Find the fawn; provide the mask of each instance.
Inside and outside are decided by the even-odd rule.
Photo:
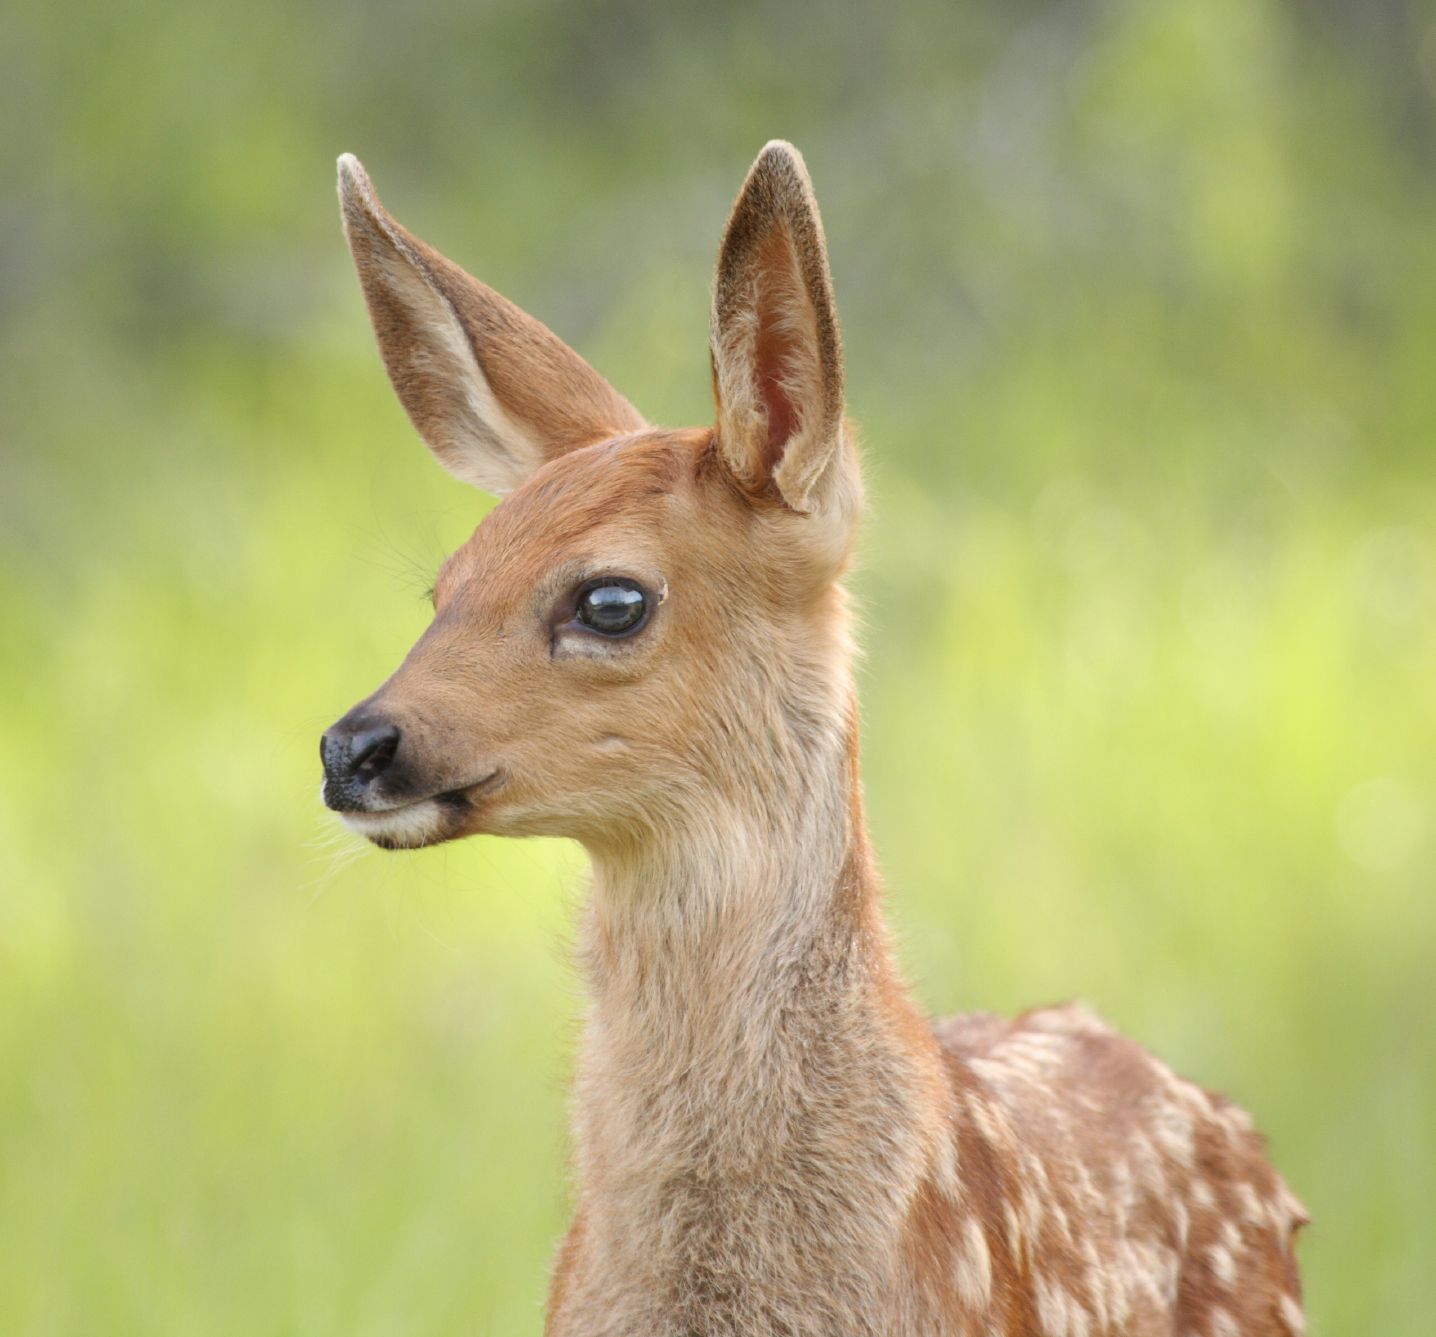
[[[914,1008],[891,957],[862,811],[844,572],[863,498],[853,433],[845,421],[840,339],[821,223],[801,155],[775,140],[757,158],[732,209],[719,255],[710,325],[716,426],[658,430],[556,335],[395,223],[353,156],[339,160],[342,218],[387,373],[419,435],[451,474],[505,498],[437,574],[434,620],[393,676],[323,735],[324,800],[353,829],[386,849],[414,848],[475,833],[570,836],[585,845],[594,873],[581,936],[588,1000],[575,1088],[576,1211],[550,1281],[549,1337],[708,1337],[719,1335],[1294,1337],[1304,1329],[1292,1238],[1306,1215],[1268,1163],[1245,1112],[1189,1083],[1077,1006],[1038,1009],[1009,1022],[985,1013],[931,1024]]]

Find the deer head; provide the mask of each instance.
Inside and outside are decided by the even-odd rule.
[[[624,397],[551,331],[404,230],[383,208],[357,159],[339,159],[343,223],[387,373],[414,426],[438,462],[458,478],[504,497],[437,573],[434,619],[392,677],[324,734],[325,801],[354,829],[385,848],[417,847],[473,833],[566,835],[595,846],[696,817],[721,802],[782,806],[811,749],[844,746],[851,723],[846,634],[840,587],[862,498],[854,448],[844,424],[841,351],[822,228],[803,160],[789,144],[773,141],[754,162],[728,222],[717,265],[710,340],[717,413],[713,428],[653,429]]]

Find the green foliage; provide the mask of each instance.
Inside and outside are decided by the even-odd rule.
[[[378,367],[334,216],[332,158],[357,151],[401,219],[560,330],[659,422],[707,421],[707,277],[725,209],[755,150],[780,133],[805,148],[825,209],[874,501],[862,562],[868,801],[912,977],[933,1010],[1020,1006],[1080,994],[1190,1075],[1247,1103],[1316,1221],[1302,1248],[1317,1332],[1427,1332],[1436,1231],[1436,749],[1436,250],[1431,25],[1397,6],[1263,0],[827,7],[542,3],[60,7],[19,0],[1,56],[5,245],[0,250],[0,700],[0,1330],[11,1335],[536,1333],[547,1258],[563,1221],[564,1072],[578,996],[562,950],[581,867],[565,846],[480,841],[412,856],[350,850],[317,804],[317,734],[388,671],[424,623],[428,576],[488,504],[440,475],[413,439]]]

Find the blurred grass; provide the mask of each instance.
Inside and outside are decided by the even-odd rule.
[[[348,851],[317,804],[317,733],[385,674],[424,623],[427,578],[488,504],[440,475],[413,439],[378,367],[334,216],[332,158],[358,151],[399,217],[568,336],[659,422],[707,421],[706,282],[724,211],[756,147],[781,133],[805,148],[825,210],[874,495],[862,566],[868,801],[913,979],[933,1010],[1020,1006],[1080,994],[1187,1073],[1246,1102],[1316,1220],[1302,1248],[1315,1332],[1423,1334],[1430,1329],[1436,1193],[1436,748],[1436,213],[1435,26],[1417,7],[1252,0],[843,8],[539,4],[106,8],[18,3],[0,57],[4,237],[0,255],[0,697],[0,1333],[420,1334],[537,1332],[546,1261],[564,1217],[564,1083],[578,994],[563,951],[581,863],[565,846],[481,841],[407,857]]]

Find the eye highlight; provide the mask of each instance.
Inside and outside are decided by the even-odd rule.
[[[586,583],[578,592],[574,617],[580,625],[603,636],[616,637],[629,634],[639,629],[647,619],[650,601],[646,593],[636,582],[619,577],[602,577]]]

